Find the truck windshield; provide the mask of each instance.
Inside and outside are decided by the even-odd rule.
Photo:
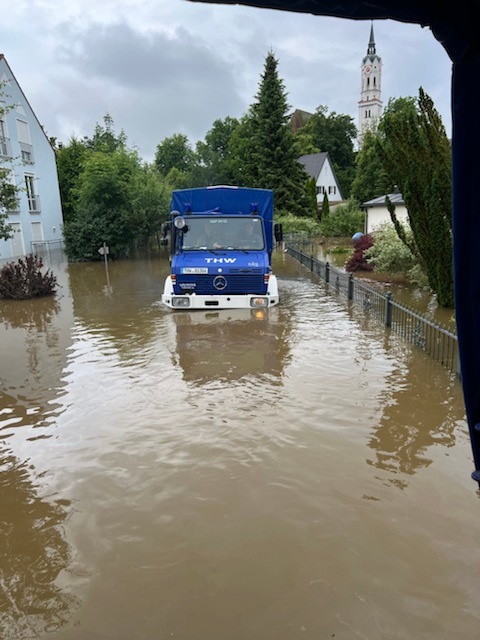
[[[187,218],[187,229],[183,234],[183,250],[215,250],[219,249],[228,250],[247,250],[259,251],[263,250],[265,245],[261,218],[252,216],[244,217],[223,217],[217,216],[213,217],[203,216],[196,217],[192,215]]]

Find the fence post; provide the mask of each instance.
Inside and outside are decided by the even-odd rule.
[[[325,265],[325,280],[328,284],[330,280],[330,267],[329,262],[326,262]]]
[[[351,274],[350,272],[348,279],[348,298],[349,300],[353,300],[354,281],[352,272]]]
[[[392,298],[392,294],[391,292],[387,292],[386,296],[385,311],[385,326],[387,327],[391,327],[392,319],[392,303],[391,305]]]

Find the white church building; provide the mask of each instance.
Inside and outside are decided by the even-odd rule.
[[[361,80],[360,99],[358,103],[358,133],[359,147],[361,147],[363,136],[367,130],[375,131],[377,127],[383,111],[383,104],[381,98],[382,62],[381,58],[377,55],[374,37],[373,23],[372,22],[369,42],[366,56],[363,58],[361,66]]]

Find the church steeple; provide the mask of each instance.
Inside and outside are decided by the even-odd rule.
[[[361,87],[360,100],[358,103],[358,129],[359,147],[361,147],[364,135],[367,130],[375,131],[382,113],[383,105],[381,98],[381,83],[382,61],[376,52],[376,48],[374,36],[373,20],[371,26],[369,43],[367,49],[367,55],[363,58],[361,68]]]
[[[376,54],[376,50],[374,38],[373,22],[372,20],[370,35],[370,39],[367,51],[367,55],[374,55]]]

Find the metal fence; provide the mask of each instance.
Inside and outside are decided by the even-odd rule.
[[[62,238],[52,240],[35,240],[30,242],[31,248],[31,252],[35,254],[44,253],[48,253],[49,251],[60,250],[64,250],[64,242]]]
[[[388,331],[393,331],[414,346],[427,354],[460,377],[460,370],[458,352],[458,339],[456,334],[445,327],[438,325],[425,316],[408,308],[394,300],[391,292],[383,293],[374,287],[363,282],[359,279],[332,266],[327,262],[323,262],[303,252],[299,246],[286,242],[286,249],[289,254],[312,272],[321,277],[335,292],[343,295],[366,314],[383,324]]]
[[[55,239],[57,240],[39,241],[30,241],[30,253],[44,260],[53,261],[60,261],[64,259],[65,253],[64,243],[63,239]],[[27,254],[12,255],[14,256],[4,257],[0,256],[0,267],[1,267],[9,263],[18,261],[19,259],[23,259]]]

